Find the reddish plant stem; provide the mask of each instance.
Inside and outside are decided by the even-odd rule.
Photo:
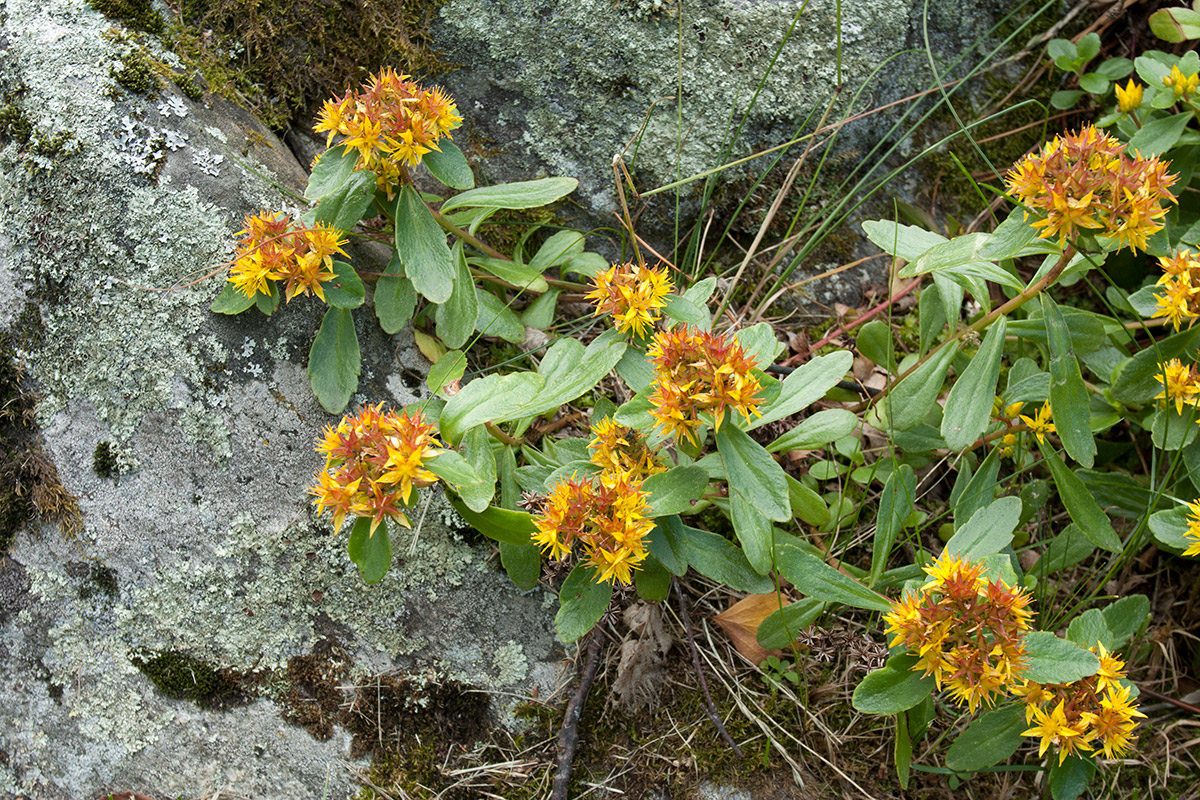
[[[838,336],[842,335],[859,326],[886,310],[893,304],[916,288],[922,282],[919,277],[905,286],[884,302],[871,309],[853,321],[838,328],[810,347],[806,353],[793,356],[783,362],[784,366],[791,366],[810,357],[815,352]]]

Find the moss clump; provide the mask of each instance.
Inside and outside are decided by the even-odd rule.
[[[15,358],[15,351],[20,347],[26,347],[30,331],[23,336],[11,331],[0,334],[0,550],[5,549],[15,533],[37,516],[57,522],[66,534],[75,535],[83,523],[77,500],[63,487],[55,465],[43,451],[34,420],[34,396],[26,389],[23,370]],[[15,326],[15,332],[32,325],[28,305]]]
[[[118,462],[116,450],[112,442],[102,441],[97,444],[93,454],[93,470],[98,477],[105,478],[115,478],[118,474]]]
[[[124,23],[127,27],[153,34],[160,35],[165,32],[165,25],[160,15],[154,10],[151,0],[88,0],[90,6],[110,19]]]
[[[162,693],[172,697],[189,700],[204,708],[224,708],[244,702],[246,698],[242,687],[247,677],[233,671],[215,668],[187,654],[175,651],[167,651],[144,658],[135,657],[130,661],[147,676]]]
[[[171,32],[173,49],[202,68],[212,90],[228,97],[248,98],[259,115],[271,128],[282,129],[296,113],[308,112],[333,93],[362,82],[370,74],[387,65],[422,76],[436,75],[448,67],[434,50],[428,34],[429,24],[442,0],[185,0],[181,9],[185,25]],[[198,35],[199,31],[213,31],[215,38]]]
[[[0,107],[0,136],[15,141],[23,147],[29,143],[33,133],[33,128],[31,123],[21,107],[17,103],[10,101]]]
[[[199,72],[190,72],[188,73],[179,73],[173,76],[172,80],[182,93],[186,97],[194,102],[200,102],[203,98],[205,90],[205,86],[203,78]]]
[[[133,93],[154,96],[160,90],[161,85],[154,62],[145,50],[135,46],[126,51],[121,57],[121,67],[112,71],[112,76],[118,84]]]

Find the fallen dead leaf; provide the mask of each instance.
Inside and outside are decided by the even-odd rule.
[[[713,619],[723,630],[740,653],[754,664],[759,664],[770,655],[778,655],[781,651],[764,649],[757,643],[757,631],[763,620],[780,608],[781,597],[773,594],[764,594],[750,595],[734,603]],[[781,599],[785,605],[791,601],[786,595]]]

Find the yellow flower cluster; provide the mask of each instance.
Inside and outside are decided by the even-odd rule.
[[[1187,319],[1189,327],[1200,314],[1200,254],[1194,253],[1188,248],[1182,248],[1170,257],[1159,257],[1159,265],[1164,272],[1155,285],[1162,287],[1162,294],[1156,294],[1157,307],[1153,317],[1168,319],[1178,331],[1182,322]]]
[[[1056,432],[1056,428],[1054,424],[1051,420],[1051,411],[1048,401],[1040,407],[1035,416],[1020,415],[1021,421],[1025,423],[1029,430],[1034,433],[1040,443],[1044,443],[1046,434]]]
[[[616,328],[623,333],[632,333],[640,338],[644,337],[660,317],[658,311],[665,306],[665,297],[675,289],[665,269],[653,269],[631,263],[613,264],[609,269],[596,274],[593,279],[596,288],[585,296],[596,304],[595,316],[605,313],[611,313]]]
[[[1183,553],[1184,556],[1200,556],[1200,499],[1188,504],[1189,513],[1188,520],[1188,528],[1184,534],[1184,538],[1190,543]]]
[[[647,354],[653,363],[654,375],[650,412],[656,426],[677,437],[683,436],[698,444],[694,429],[702,425],[701,412],[711,415],[714,429],[718,429],[727,408],[736,410],[749,420],[750,413],[759,414],[757,406],[763,402],[758,396],[762,386],[752,371],[754,363],[734,337],[702,331],[684,326],[656,333]]]
[[[645,478],[664,469],[635,430],[606,419],[592,427],[591,462],[601,468],[600,473],[558,481],[544,502],[534,522],[537,529],[532,538],[552,558],[558,560],[569,554],[578,542],[585,562],[596,570],[596,581],[628,585],[647,554],[645,538],[654,527],[654,521],[646,517],[648,495],[641,486]]]
[[[1118,83],[1115,87],[1116,98],[1118,102],[1118,108],[1121,113],[1128,114],[1140,107],[1142,103],[1144,92],[1144,87],[1130,79],[1126,86],[1122,88]]]
[[[315,132],[328,132],[327,146],[331,145],[336,134],[346,137],[342,144],[359,152],[358,168],[375,172],[380,189],[391,192],[400,181],[402,168],[419,164],[423,155],[433,150],[440,150],[437,143],[443,136],[450,139],[450,132],[463,122],[452,99],[439,87],[425,89],[405,75],[388,68],[373,77],[358,91],[347,90],[344,96],[326,101],[318,116]]]
[[[933,675],[939,689],[946,687],[957,702],[966,704],[972,713],[981,705],[988,705],[1020,683],[1020,674],[1025,665],[1024,635],[1029,629],[1031,596],[1023,590],[1007,586],[1003,581],[984,580],[982,564],[967,562],[944,552],[926,571],[932,578],[916,592],[906,592],[884,617],[888,633],[894,634],[893,646],[904,646],[919,658],[913,669]]]
[[[289,301],[298,294],[303,295],[311,291],[324,302],[323,284],[335,278],[332,258],[335,253],[346,255],[340,246],[346,243],[341,233],[320,223],[310,228],[283,215],[264,211],[246,217],[245,228],[236,234],[240,239],[228,280],[243,296],[252,297],[258,294],[271,295],[272,281],[285,281],[286,297]]]
[[[1197,375],[1194,367],[1185,365],[1178,359],[1172,359],[1161,365],[1161,371],[1154,376],[1163,386],[1163,390],[1153,399],[1165,401],[1164,405],[1174,404],[1178,414],[1182,415],[1184,405],[1193,406],[1200,404],[1200,399],[1196,398],[1200,391],[1200,376]]]
[[[1129,750],[1133,732],[1136,727],[1135,717],[1146,717],[1131,700],[1131,689],[1119,681],[1125,678],[1124,662],[1098,644],[1092,650],[1100,659],[1100,670],[1095,674],[1067,684],[1039,684],[1029,680],[1015,692],[1024,698],[1026,709],[1026,721],[1033,725],[1022,734],[1040,739],[1039,756],[1044,755],[1051,745],[1057,747],[1060,766],[1069,755],[1095,751],[1098,745],[1107,758],[1119,757]]]
[[[1163,85],[1167,88],[1171,88],[1176,98],[1187,98],[1195,94],[1200,86],[1200,74],[1194,73],[1185,76],[1176,64],[1168,75],[1163,77]]]
[[[1125,145],[1090,125],[1077,133],[1057,136],[1038,153],[1026,155],[1006,176],[1007,189],[1029,208],[1045,215],[1031,224],[1040,230],[1040,238],[1057,237],[1062,246],[1085,230],[1092,230],[1116,243],[1119,248],[1128,247],[1145,251],[1147,238],[1163,228],[1162,218],[1168,213],[1164,204],[1176,201],[1169,189],[1177,180],[1157,158],[1128,157],[1125,153]]]
[[[315,449],[326,457],[324,468],[317,476],[317,485],[308,491],[315,496],[318,511],[333,510],[335,531],[340,529],[347,514],[370,518],[372,534],[386,516],[407,527],[410,523],[400,507],[409,505],[413,488],[431,485],[437,481],[437,476],[426,468],[425,462],[437,454],[442,445],[434,435],[434,423],[426,421],[419,410],[413,414],[382,411],[382,404],[362,408],[357,415],[345,415],[336,428],[327,427]]]

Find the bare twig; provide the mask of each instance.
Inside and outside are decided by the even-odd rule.
[[[558,757],[550,800],[567,800],[568,785],[571,777],[573,760],[578,742],[578,728],[583,708],[596,674],[601,650],[605,635],[602,622],[593,631],[579,685],[568,704],[563,724],[558,737]]]
[[[694,666],[699,683],[705,698],[705,709],[708,716],[723,738],[738,757],[743,757],[743,752],[727,731],[716,711],[702,668],[684,595],[676,578],[672,577],[672,582],[677,599],[680,612],[680,616],[685,628]]]

